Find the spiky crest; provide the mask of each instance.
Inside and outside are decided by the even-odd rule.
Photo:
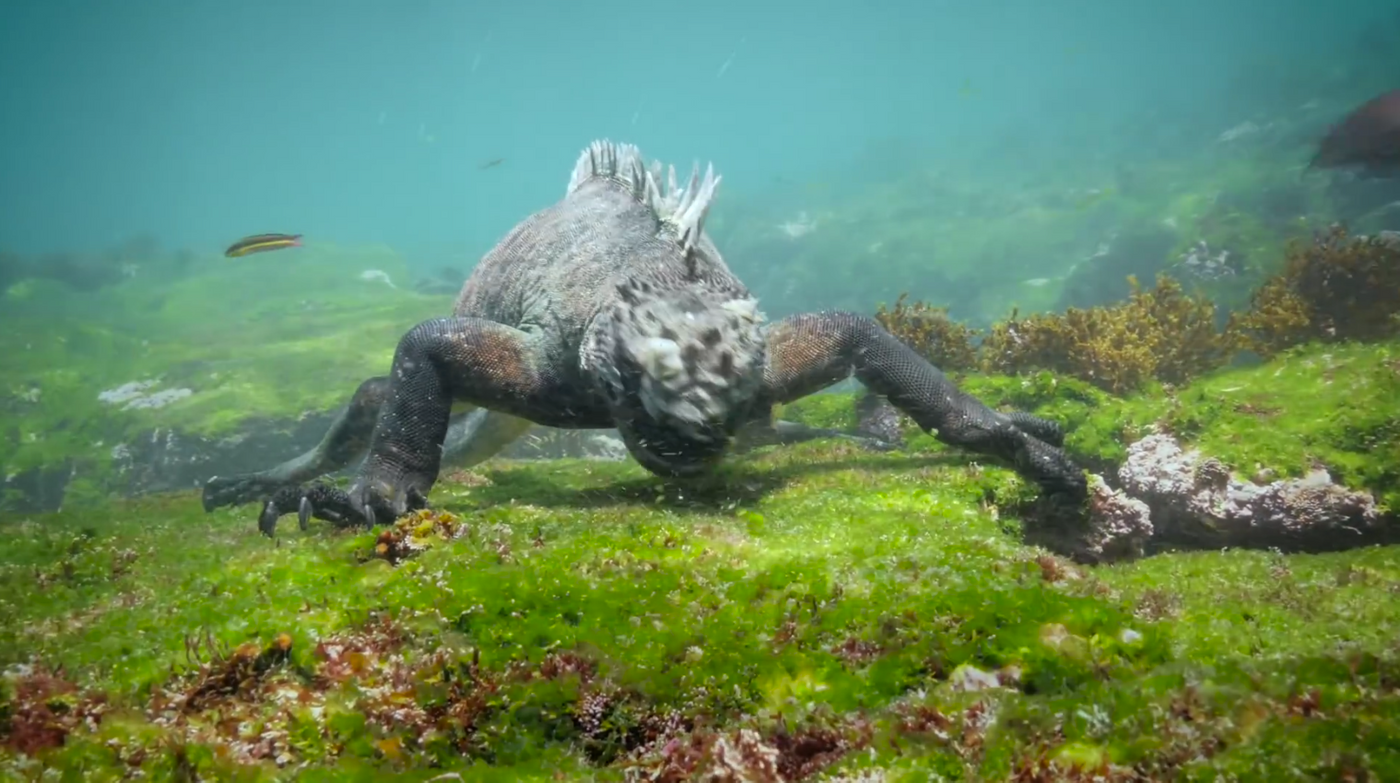
[[[661,199],[656,180],[645,164],[640,150],[633,144],[616,144],[607,140],[598,140],[591,143],[580,155],[573,170],[566,194],[571,194],[588,181],[595,179],[608,179],[622,186],[638,200],[654,209]]]
[[[698,163],[693,166],[691,176],[684,190],[678,187],[674,166],[665,167],[665,187],[661,186],[663,166],[658,160],[647,165],[637,145],[613,143],[607,140],[598,140],[591,143],[581,154],[576,163],[566,193],[571,194],[589,180],[603,178],[617,183],[653,212],[661,223],[671,229],[686,255],[690,254],[702,233],[704,223],[722,177],[715,175],[712,165],[708,165],[702,179]]]

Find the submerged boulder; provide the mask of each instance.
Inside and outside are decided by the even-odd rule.
[[[1150,509],[1144,502],[1113,489],[1100,475],[1089,474],[1089,497],[1085,506],[1068,507],[1053,497],[1038,497],[1028,513],[1025,534],[1027,543],[1035,544],[1083,563],[1102,563],[1133,559],[1144,555],[1155,534]]]
[[[1117,471],[1124,493],[1144,502],[1149,507],[1157,544],[1187,545],[1200,548],[1239,547],[1321,550],[1344,549],[1381,540],[1391,529],[1369,493],[1352,490],[1336,483],[1325,469],[1314,469],[1302,477],[1264,483],[1237,479],[1226,465],[1196,449],[1187,449],[1169,434],[1153,433],[1128,446],[1128,458]]]
[[[209,436],[175,427],[156,427],[115,443],[103,443],[103,459],[66,459],[54,464],[14,472],[4,477],[0,489],[0,510],[21,513],[39,513],[58,510],[73,499],[72,484],[75,478],[96,481],[103,495],[134,496],[157,492],[187,490],[199,487],[211,476],[259,471],[315,447],[324,435],[338,411],[309,412],[290,419],[248,418],[229,435]],[[501,458],[523,460],[575,458],[581,459],[626,460],[627,450],[614,430],[570,431],[536,426],[502,452]]]
[[[1093,254],[1076,265],[1066,281],[1056,308],[1059,312],[1069,307],[1086,308],[1126,299],[1133,292],[1127,278],[1134,276],[1140,281],[1150,281],[1168,268],[1170,251],[1178,241],[1177,234],[1171,229],[1158,225],[1141,225],[1105,240]]]

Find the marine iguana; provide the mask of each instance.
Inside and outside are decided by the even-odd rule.
[[[452,316],[424,321],[402,335],[388,375],[364,381],[315,449],[265,471],[208,479],[204,488],[205,509],[262,500],[259,528],[271,536],[281,515],[296,512],[303,528],[312,517],[343,525],[371,525],[423,507],[444,463],[475,464],[500,451],[534,423],[560,428],[617,429],[632,457],[657,476],[686,477],[704,474],[728,451],[763,441],[785,443],[835,433],[772,420],[772,406],[812,394],[853,375],[943,442],[1006,461],[1050,494],[1086,498],[1086,475],[1063,452],[1060,426],[1023,412],[1000,413],[958,388],[944,374],[865,315],[835,311],[800,314],[769,323],[746,286],[731,272],[703,226],[721,178],[696,166],[684,188],[677,186],[675,168],[646,162],[636,146],[595,141],[579,156],[563,198],[520,222],[476,266],[457,297]],[[303,483],[351,465],[365,454],[349,491],[323,483]]]

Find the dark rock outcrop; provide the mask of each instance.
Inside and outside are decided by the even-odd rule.
[[[246,422],[235,436],[212,438],[188,434],[170,428],[158,428],[113,448],[112,454],[116,491],[122,494],[142,494],[151,492],[188,489],[200,486],[212,475],[253,470],[271,460],[285,459],[315,445],[329,426],[334,413],[308,413],[294,420],[257,419]]]
[[[1134,275],[1140,283],[1150,287],[1159,272],[1164,271],[1171,262],[1170,252],[1177,241],[1177,233],[1163,226],[1141,226],[1109,239],[1090,257],[1077,265],[1066,281],[1056,309],[1061,310],[1070,307],[1086,308],[1126,299],[1132,292],[1127,278]]]
[[[265,465],[291,458],[315,446],[328,428],[336,411],[306,414],[294,420],[258,419],[246,421],[237,434],[220,438],[205,437],[169,428],[157,428],[110,447],[111,469],[99,482],[103,489],[124,496],[198,488],[211,476],[254,471]],[[615,430],[570,431],[536,427],[501,453],[501,458],[525,460],[571,458],[625,460],[627,452]],[[60,464],[14,473],[0,487],[0,509],[16,513],[39,513],[61,509],[70,480],[87,474],[80,461],[66,460]]]
[[[0,508],[17,513],[36,513],[54,510],[61,506],[67,486],[74,473],[73,461],[66,460],[56,465],[29,469],[15,473],[5,478],[0,488],[1,495]]]

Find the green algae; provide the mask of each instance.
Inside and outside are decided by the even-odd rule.
[[[81,690],[30,698],[34,677],[0,678],[0,760],[7,775],[36,780],[42,765],[71,778],[382,780],[618,779],[638,733],[667,708],[697,722],[695,736],[751,727],[776,747],[790,734],[834,751],[825,775],[879,768],[888,780],[1073,780],[1078,771],[1153,779],[1385,779],[1400,776],[1396,593],[1400,591],[1400,549],[1386,546],[1317,556],[1234,551],[1165,554],[1135,562],[1083,570],[1016,542],[1015,499],[1030,491],[1010,470],[976,463],[910,428],[906,451],[878,456],[829,442],[758,453],[702,486],[666,485],[629,464],[492,464],[444,479],[432,499],[461,517],[461,537],[432,538],[425,552],[394,565],[373,556],[380,534],[286,529],[275,544],[257,535],[249,509],[203,514],[193,493],[109,502],[103,478],[113,445],[160,427],[220,438],[256,420],[282,421],[341,405],[362,378],[386,371],[398,335],[418,320],[446,313],[451,299],[409,293],[405,266],[386,249],[314,248],[242,261],[203,259],[211,269],[172,284],[139,276],[102,295],[74,294],[46,281],[23,281],[6,294],[0,456],[9,472],[79,462],[61,513],[0,520],[0,663],[56,667]],[[785,243],[781,266],[769,259],[775,217],[723,199],[710,225],[733,258],[758,257],[803,307],[839,288],[836,304],[858,310],[899,293],[887,281],[908,280],[917,300],[946,301],[949,279],[986,278],[958,302],[978,322],[1053,307],[1066,268],[1117,224],[1174,222],[1184,249],[1200,239],[1247,257],[1249,274],[1272,271],[1286,239],[1330,219],[1322,186],[1303,188],[1287,219],[1262,217],[1232,196],[1289,188],[1272,163],[1239,159],[1137,167],[1135,188],[1107,188],[1108,171],[1083,171],[1010,199],[955,171],[936,177],[916,165],[903,180],[812,202],[821,242]],[[963,388],[997,406],[1031,410],[1066,424],[1069,451],[1093,470],[1111,470],[1148,427],[1161,425],[1247,476],[1298,475],[1317,465],[1396,508],[1396,345],[1302,347],[1259,366],[1227,369],[1179,389],[1153,388],[1126,400],[1045,372],[1022,378],[966,376]],[[160,700],[221,666],[186,643],[207,633],[221,651],[291,638],[291,658],[270,677],[313,697],[316,707],[284,709],[257,687],[187,716],[195,724],[158,725]],[[494,684],[472,720],[439,721],[426,739],[420,725],[373,722],[400,664],[415,678],[391,706],[430,710],[471,701],[450,685],[465,676]],[[124,410],[97,402],[98,392],[144,378],[196,393],[157,411]],[[851,394],[822,394],[783,407],[782,416],[841,430],[855,426]],[[328,679],[317,641],[380,642],[387,623],[404,641],[356,655],[354,676]],[[16,723],[33,718],[35,703],[68,734],[27,761],[13,751]],[[237,749],[245,730],[226,721],[245,720],[250,732],[287,731],[288,765]],[[94,727],[71,719],[85,712],[84,694],[102,694],[111,705]],[[961,675],[992,671],[1004,687],[962,692]],[[583,707],[605,693],[602,726],[588,724]],[[357,278],[369,268],[387,270],[399,288]],[[816,742],[823,730],[854,735],[846,744]],[[885,274],[874,280],[854,259],[878,261]],[[1210,288],[1227,305],[1247,289]]]
[[[110,502],[93,467],[121,439],[160,426],[218,437],[257,417],[276,419],[336,406],[361,378],[382,370],[402,329],[448,303],[357,280],[332,258],[265,274],[311,304],[291,316],[292,296],[234,293],[213,302],[213,288],[235,290],[236,274],[120,293],[149,307],[89,308],[45,330],[39,311],[15,315],[34,328],[8,333],[19,371],[9,377],[7,466],[88,460],[60,514],[6,518],[0,568],[0,665],[15,666],[0,692],[1,757],[9,774],[34,778],[42,767],[90,779],[117,779],[137,769],[156,779],[375,779],[387,774],[426,781],[451,771],[478,780],[621,779],[630,764],[684,779],[713,761],[718,740],[739,742],[744,728],[779,752],[787,780],[879,769],[887,780],[1073,779],[1076,773],[1206,780],[1270,769],[1278,780],[1400,772],[1397,715],[1400,547],[1380,547],[1317,556],[1235,551],[1168,554],[1087,570],[1020,543],[1015,510],[1033,491],[1007,468],[978,463],[908,426],[906,450],[883,455],[832,442],[758,451],[702,483],[666,484],[628,463],[493,464],[444,478],[432,500],[456,520],[386,561],[384,532],[284,531],[275,543],[259,536],[248,508],[205,515],[191,492]],[[1299,475],[1317,465],[1394,507],[1400,435],[1396,426],[1397,344],[1304,346],[1261,364],[1225,369],[1178,389],[1155,387],[1126,400],[1046,372],[1022,377],[960,376],[962,387],[996,407],[1030,410],[1065,424],[1068,450],[1093,470],[1112,470],[1133,440],[1159,425],[1246,475]],[[157,411],[122,411],[96,401],[97,392],[146,377],[196,393]],[[782,406],[780,416],[838,430],[855,427],[854,395],[831,392]],[[287,656],[265,671],[253,665],[279,642],[288,639]]]
[[[1321,465],[1338,481],[1354,489],[1371,491],[1387,508],[1395,508],[1400,496],[1400,342],[1376,344],[1309,345],[1295,348],[1266,363],[1223,369],[1173,391],[1156,386],[1129,398],[1117,398],[1080,381],[1058,377],[1048,372],[1018,377],[971,375],[958,379],[964,389],[996,408],[1026,410],[1061,423],[1066,428],[1066,450],[1091,469],[1110,469],[1124,460],[1127,445],[1158,426],[1223,462],[1244,477],[1298,477]],[[782,417],[816,426],[849,429],[855,426],[854,393],[816,394],[781,408]],[[917,450],[938,450],[943,447],[906,421],[909,445]]]
[[[1095,569],[1079,568],[1019,543],[988,498],[1017,481],[1010,471],[939,453],[872,454],[842,443],[812,443],[737,460],[708,483],[666,484],[629,463],[493,463],[445,479],[434,492],[435,505],[460,517],[451,530],[396,566],[372,556],[382,534],[285,527],[276,543],[261,537],[247,508],[203,514],[191,492],[114,503],[100,514],[73,511],[7,522],[0,580],[0,663],[57,666],[83,693],[102,692],[109,706],[95,727],[74,726],[62,746],[4,760],[11,772],[43,766],[100,781],[141,769],[160,780],[194,773],[230,779],[368,779],[389,773],[421,780],[454,771],[471,780],[620,779],[627,764],[659,764],[679,746],[636,750],[637,739],[657,714],[674,710],[697,737],[750,727],[763,738],[851,736],[824,760],[801,766],[797,750],[782,757],[815,775],[879,768],[891,779],[999,780],[1056,763],[1054,780],[1104,764],[1197,781],[1269,769],[1278,781],[1364,770],[1381,779],[1400,770],[1400,665],[1393,639],[1400,626],[1400,547],[1311,556],[1248,552],[1187,552]],[[290,637],[290,659],[270,676],[278,685],[225,698],[171,727],[160,725],[162,694],[185,690],[216,665],[188,658],[187,639],[206,634],[223,650]],[[248,750],[232,722],[287,738],[283,767]],[[387,688],[403,716],[472,708],[470,720],[383,721]],[[354,673],[335,677],[317,642],[357,648]],[[969,690],[960,684],[969,670],[999,673],[1003,686]],[[300,689],[317,709],[279,706],[276,688]],[[12,688],[0,716],[30,716]],[[478,702],[461,694],[462,683],[491,683]],[[84,703],[73,694],[57,701],[75,712]],[[413,686],[392,691],[406,666]]]
[[[109,475],[113,447],[158,428],[214,438],[234,434],[251,421],[290,421],[305,413],[330,410],[344,404],[362,379],[386,372],[399,337],[416,322],[450,312],[451,297],[427,296],[358,277],[364,268],[385,271],[397,286],[406,286],[411,276],[399,258],[385,249],[357,250],[313,247],[286,261],[211,259],[198,276],[174,280],[134,278],[114,289],[93,293],[72,293],[49,281],[25,281],[5,294],[5,329],[0,332],[0,349],[7,355],[7,369],[0,393],[0,459],[10,474],[72,462],[99,488]],[[188,389],[193,393],[157,409],[128,409],[101,401],[98,395],[128,383],[154,381],[149,391]]]
[[[880,769],[886,780],[1025,780],[1216,779],[1269,772],[1278,780],[1400,775],[1399,547],[1379,547],[1318,556],[1235,551],[1170,554],[1086,570],[1020,543],[1013,511],[1032,490],[1011,471],[955,453],[910,427],[905,451],[876,455],[839,442],[759,451],[700,484],[666,484],[628,463],[490,464],[443,479],[432,500],[458,517],[451,535],[424,537],[424,552],[391,563],[376,553],[383,533],[297,532],[289,523],[275,543],[259,537],[249,508],[204,514],[191,492],[108,502],[97,466],[116,441],[158,426],[220,436],[255,418],[284,419],[337,406],[363,377],[383,371],[400,332],[450,303],[358,280],[330,255],[306,268],[267,270],[275,296],[231,292],[238,275],[121,292],[146,308],[81,308],[45,330],[41,311],[16,313],[33,328],[7,333],[19,371],[8,376],[9,469],[87,459],[62,512],[0,521],[0,666],[37,666],[0,683],[0,762],[8,775],[33,779],[43,767],[82,779],[117,779],[139,770],[153,779],[438,779],[449,771],[471,780],[621,779],[630,764],[684,778],[713,760],[716,737],[738,742],[746,728],[779,752],[788,780]],[[1316,465],[1395,508],[1400,432],[1396,425],[1397,344],[1304,346],[1259,365],[1225,369],[1178,389],[1153,388],[1126,400],[1054,375],[959,377],[964,389],[995,406],[1033,411],[1066,424],[1068,449],[1092,470],[1112,470],[1133,440],[1159,425],[1246,475],[1300,475]],[[197,393],[158,411],[120,411],[96,401],[98,391],[150,376]],[[782,406],[782,417],[839,429],[854,428],[853,394],[832,392]],[[283,634],[291,642],[286,660],[260,674],[239,645],[271,651]],[[200,708],[170,707],[233,670],[240,677]],[[311,303],[294,319],[290,291]]]

